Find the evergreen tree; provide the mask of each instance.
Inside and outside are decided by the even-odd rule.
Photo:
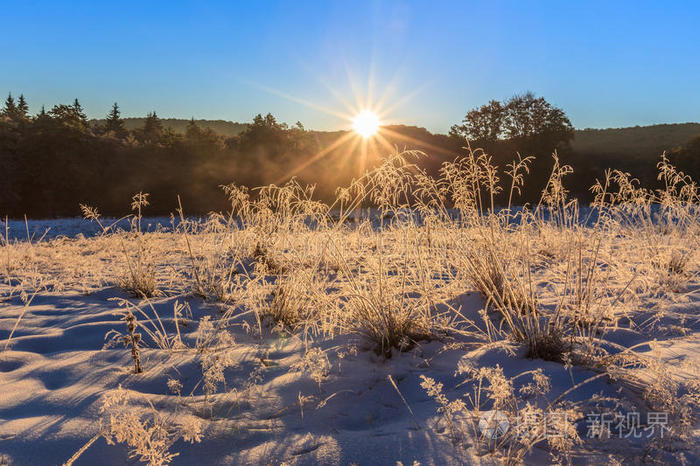
[[[82,107],[77,98],[76,97],[73,104],[73,108],[74,112],[76,118],[83,121],[87,124],[87,116],[86,116]]]
[[[163,137],[163,126],[155,111],[148,113],[145,119],[143,127],[137,132],[137,138],[141,143],[150,144],[156,144],[160,143]]]
[[[24,120],[28,120],[29,116],[28,114],[29,110],[28,105],[23,95],[24,94],[20,94],[18,101],[17,107],[17,115],[20,119]]]
[[[68,128],[81,132],[86,132],[89,126],[87,118],[77,98],[72,105],[68,105],[62,104],[54,106],[48,114],[58,123]]]
[[[42,105],[40,110],[34,118],[33,125],[34,129],[39,130],[43,130],[47,128],[51,123],[51,118],[46,111],[44,106]]]
[[[265,117],[264,121],[265,125],[271,128],[276,128],[279,126],[277,122],[275,117],[270,113],[268,113]]]
[[[2,115],[11,119],[15,120],[17,117],[17,107],[11,93],[9,93],[4,105],[4,107],[2,111]]]
[[[210,128],[204,128],[201,126],[192,118],[188,124],[186,129],[185,138],[186,143],[196,151],[194,152],[209,153],[222,150],[224,146],[224,139],[218,134]]]
[[[192,118],[187,125],[185,133],[185,138],[190,141],[197,141],[202,136],[203,128],[199,126],[192,116]]]
[[[104,129],[105,133],[111,133],[115,136],[121,139],[125,138],[128,133],[124,125],[124,121],[120,118],[120,112],[118,104],[115,102],[111,110],[108,114],[105,122]]]

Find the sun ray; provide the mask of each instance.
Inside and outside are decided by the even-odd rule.
[[[395,138],[419,145],[432,150],[438,152],[448,155],[454,155],[453,151],[443,148],[434,145],[394,131],[384,127],[382,131]]]
[[[365,103],[363,97],[363,93],[359,87],[356,80],[352,74],[352,72],[348,64],[345,62],[345,68],[348,81],[350,85],[351,90],[355,104],[355,107],[351,108],[352,113],[355,114],[359,113],[365,107]]]
[[[421,92],[432,83],[425,83],[420,86],[412,91],[406,94],[399,99],[394,102],[387,108],[382,110],[383,113],[390,114],[395,110],[413,98]],[[386,96],[383,96],[378,103],[378,107],[382,105]]]
[[[313,163],[337,148],[356,135],[350,131],[337,138],[331,145],[330,145],[320,151],[293,169],[283,177],[274,182],[274,184],[280,184],[281,182],[289,179],[297,174]]]
[[[339,91],[332,87],[326,80],[319,78],[319,81],[331,94],[341,105],[351,113],[353,109],[353,107],[349,100]]]
[[[386,100],[390,98],[392,91],[399,81],[400,75],[397,71],[385,85],[381,94],[378,100],[374,101],[374,107],[376,111],[384,115],[390,113],[384,108]]]
[[[375,65],[374,52],[370,61],[369,70],[367,80],[367,86],[366,99],[364,105],[365,108],[372,108],[374,101],[375,79]]]
[[[327,114],[345,120],[352,118],[351,113],[342,113],[319,105],[304,99],[287,94],[272,88],[255,83],[250,83],[254,86],[260,89],[286,99],[309,107]]]
[[[396,146],[392,146],[389,142],[381,133],[385,130],[383,129],[379,132],[378,132],[375,139],[378,141],[380,145],[390,153],[394,151]]]
[[[364,173],[366,171],[367,167],[367,144],[368,142],[366,138],[363,138],[361,142],[360,151],[360,173]]]
[[[398,149],[396,140],[412,145],[418,145],[430,150],[446,154],[453,154],[444,149],[389,129],[385,126],[385,121],[394,111],[427,87],[427,83],[395,100],[389,101],[394,93],[394,87],[401,77],[396,72],[388,84],[377,95],[376,68],[373,60],[369,67],[365,90],[359,83],[349,65],[345,61],[345,71],[351,92],[349,97],[318,76],[319,83],[328,90],[332,97],[339,103],[342,110],[335,110],[263,85],[253,84],[255,87],[346,121],[350,130],[340,135],[332,143],[298,165],[290,172],[275,183],[277,184],[296,175],[318,160],[328,155],[349,141],[340,154],[338,161],[343,170],[349,159],[354,155],[356,159],[355,164],[361,175],[372,162],[371,158],[382,156],[381,152],[385,151],[391,153]]]
[[[350,142],[350,145],[347,151],[345,151],[341,158],[339,162],[339,167],[344,167],[348,163],[355,153],[358,147],[362,142],[361,138],[354,137]]]
[[[374,160],[380,158],[382,154],[381,154],[378,146],[379,142],[379,137],[375,137],[369,140],[369,142],[371,146],[370,149],[370,153]]]

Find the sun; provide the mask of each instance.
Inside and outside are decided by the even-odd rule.
[[[358,134],[364,138],[367,138],[376,134],[380,126],[380,120],[376,113],[368,110],[365,110],[356,115],[353,119],[353,130]]]
[[[420,89],[403,93],[397,99],[396,90],[397,76],[391,79],[379,95],[375,95],[374,73],[372,64],[366,86],[356,80],[347,67],[349,85],[352,92],[349,96],[341,89],[334,88],[325,80],[319,78],[321,83],[343,108],[336,108],[327,106],[255,83],[250,84],[265,91],[324,113],[330,116],[349,130],[339,131],[337,137],[330,143],[282,175],[274,184],[280,184],[306,169],[320,159],[332,156],[337,158],[339,166],[344,167],[354,166],[353,170],[359,176],[380,157],[382,152],[389,154],[396,151],[398,140],[408,144],[428,147],[427,143],[393,130],[391,125],[398,124],[402,121],[396,119],[394,112],[420,91]],[[430,145],[431,149],[440,152],[447,152],[444,148]]]

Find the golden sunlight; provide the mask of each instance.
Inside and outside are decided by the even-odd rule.
[[[366,110],[356,115],[353,120],[353,130],[364,138],[372,136],[378,131],[380,124],[379,117],[373,112]]]

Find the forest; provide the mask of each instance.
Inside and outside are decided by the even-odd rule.
[[[602,178],[605,170],[613,166],[631,174],[649,187],[656,183],[656,163],[664,150],[678,168],[696,179],[700,178],[700,124],[694,123],[600,130],[575,130],[562,110],[527,92],[504,102],[493,101],[468,113],[462,123],[454,125],[448,135],[433,134],[422,128],[400,125],[383,126],[381,133],[384,144],[353,139],[348,131],[328,132],[308,130],[299,121],[292,126],[278,121],[272,114],[257,114],[249,124],[202,120],[160,119],[155,111],[142,118],[123,118],[117,102],[103,120],[89,120],[79,100],[30,115],[25,97],[8,95],[0,113],[0,173],[4,174],[0,190],[0,214],[14,218],[42,218],[80,215],[79,203],[94,205],[105,215],[122,216],[134,192],[150,192],[149,215],[167,215],[175,209],[179,195],[188,214],[197,215],[227,208],[227,202],[221,186],[233,183],[250,187],[285,183],[295,175],[302,184],[316,185],[315,195],[324,201],[333,198],[337,188],[346,185],[390,155],[391,150],[417,150],[425,153],[412,162],[434,177],[443,164],[463,153],[466,144],[484,149],[503,173],[516,157],[535,157],[528,175],[528,184],[515,201],[520,204],[537,202],[551,172],[551,153],[556,150],[562,162],[574,168],[567,181],[572,195],[584,203],[592,200],[591,181]]]

